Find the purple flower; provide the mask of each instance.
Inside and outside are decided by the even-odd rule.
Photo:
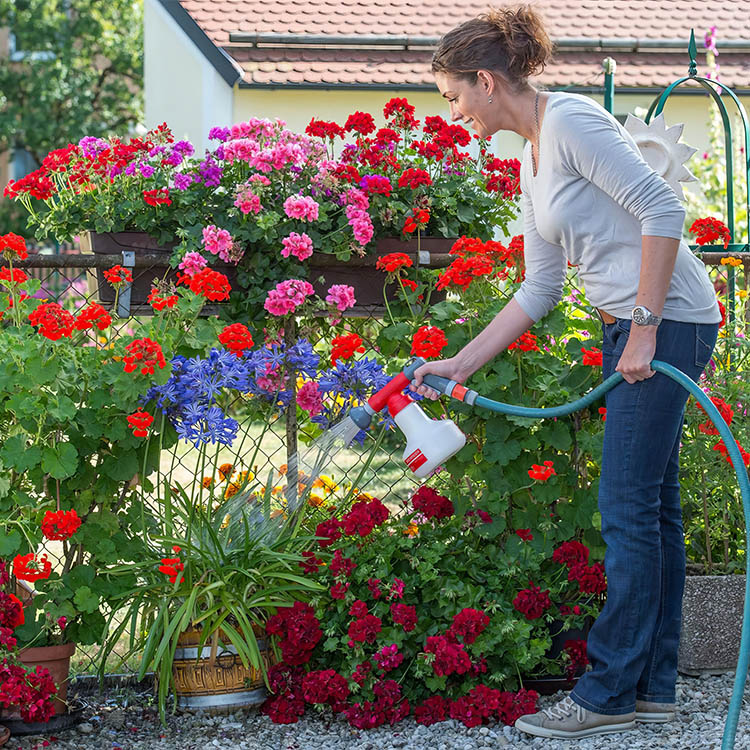
[[[210,129],[208,136],[210,140],[218,140],[222,142],[226,141],[230,136],[230,129],[227,127],[214,127]]]
[[[107,141],[91,136],[86,136],[79,141],[78,145],[84,155],[88,157],[96,156],[109,147]]]
[[[150,165],[146,163],[141,163],[139,167],[141,174],[146,178],[150,178],[154,173],[154,168]]]
[[[202,182],[208,187],[215,187],[219,185],[224,170],[217,164],[210,155],[199,165]]]
[[[194,178],[193,175],[187,175],[179,172],[174,174],[174,184],[175,188],[182,191],[187,189],[192,183]]]

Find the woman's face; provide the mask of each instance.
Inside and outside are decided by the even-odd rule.
[[[498,130],[498,126],[494,121],[492,104],[488,100],[491,94],[490,89],[491,82],[479,76],[474,84],[463,78],[458,78],[442,72],[436,72],[434,75],[437,86],[441,94],[449,103],[451,121],[463,121],[465,126],[473,128],[480,138],[486,138]]]

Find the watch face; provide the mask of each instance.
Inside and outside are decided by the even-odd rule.
[[[642,307],[638,306],[633,309],[632,314],[632,318],[635,323],[639,325],[645,324],[647,319],[647,315],[646,310]]]

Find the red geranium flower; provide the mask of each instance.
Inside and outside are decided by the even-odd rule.
[[[138,410],[127,417],[128,424],[133,431],[133,435],[136,437],[148,437],[148,427],[154,422],[154,417],[140,408]]]
[[[596,347],[589,350],[582,347],[581,350],[583,354],[583,365],[593,366],[597,366],[601,367],[603,364],[603,358],[602,351]]]
[[[161,370],[167,365],[161,347],[157,342],[147,338],[135,340],[126,346],[125,350],[128,354],[123,357],[124,364],[124,371],[129,373],[134,371],[139,367],[142,374],[154,374],[154,366],[158,365]]]
[[[20,260],[24,260],[29,256],[24,238],[19,235],[12,233],[8,233],[4,235],[0,235],[0,252],[6,259],[11,260],[15,259]]]
[[[524,352],[533,351],[540,351],[537,341],[537,336],[529,332],[524,332],[517,340],[508,346],[509,351],[517,348]]]
[[[254,344],[250,331],[243,323],[234,323],[225,327],[218,336],[218,340],[225,348],[234,353],[237,357],[241,357],[244,350],[252,348]]]
[[[553,560],[558,563],[566,565],[569,568],[579,563],[587,563],[589,558],[589,549],[579,541],[575,540],[569,540],[558,546],[553,553]]]
[[[448,342],[445,333],[436,326],[421,326],[414,335],[411,348],[411,354],[421,357],[428,358],[434,358],[439,357],[443,349],[447,346]]]
[[[17,579],[25,581],[32,582],[49,578],[51,571],[51,564],[48,560],[46,554],[43,554],[37,558],[33,551],[25,555],[16,555],[13,562],[13,573]]]
[[[717,219],[710,217],[696,220],[691,226],[688,231],[692,234],[696,234],[696,244],[703,245],[711,243],[717,239],[722,239],[724,248],[726,249],[731,240],[731,233],[724,223]]]
[[[539,618],[551,605],[549,597],[549,590],[542,591],[540,587],[530,584],[529,588],[520,591],[513,601],[514,608],[530,620]]]
[[[348,116],[344,128],[347,132],[352,131],[358,132],[362,135],[367,135],[375,130],[376,128],[373,116],[371,114],[358,111]]]
[[[224,274],[205,267],[191,277],[183,274],[178,283],[186,284],[195,294],[201,295],[212,301],[217,301],[229,299],[229,294],[231,287],[227,278]]]
[[[376,263],[376,268],[379,270],[384,270],[389,273],[395,272],[402,268],[411,267],[413,263],[412,259],[406,254],[397,252],[388,254],[379,258]]]
[[[165,188],[160,188],[156,189],[143,191],[143,196],[144,200],[148,205],[157,206],[160,204],[171,205],[172,202],[169,196],[169,190]]]
[[[432,184],[432,179],[427,171],[417,168],[407,168],[400,176],[398,182],[398,187],[402,188],[407,186],[414,190],[421,185],[424,185],[428,187]]]
[[[734,467],[734,464],[723,440],[720,440],[712,449],[722,454],[729,463]],[[737,446],[741,455],[745,467],[750,467],[750,455],[737,442]]]
[[[56,303],[43,303],[30,313],[28,317],[31,324],[37,327],[38,333],[51,340],[56,341],[63,337],[70,337],[74,328],[75,320],[71,314]]]
[[[100,330],[105,330],[112,322],[111,317],[105,308],[96,303],[92,302],[81,309],[75,319],[74,326],[76,330],[86,330],[95,326]]]
[[[347,360],[354,356],[355,352],[363,353],[365,350],[361,337],[357,334],[354,333],[350,334],[346,334],[334,337],[332,341],[331,363],[334,368],[338,359]]]
[[[108,269],[103,270],[103,274],[105,279],[114,286],[123,285],[127,283],[132,283],[133,279],[131,272],[126,268],[120,265],[116,265]]]
[[[533,541],[533,535],[529,529],[516,529],[515,534],[524,541]]]
[[[151,291],[146,301],[152,306],[154,310],[159,311],[163,310],[165,307],[170,308],[174,307],[179,298],[176,294],[169,295],[162,297],[158,289],[155,286]]]
[[[65,511],[61,510],[56,512],[46,511],[41,527],[43,533],[46,538],[52,540],[65,540],[69,538],[77,531],[81,524],[81,520],[75,510]]]
[[[3,267],[0,271],[0,282],[8,282],[7,286],[23,283],[28,280],[28,276],[22,269],[12,269],[12,275],[10,268]]]
[[[553,467],[553,462],[548,460],[544,462],[544,465],[532,464],[532,468],[528,471],[528,475],[533,479],[540,481],[547,481],[551,476],[556,475],[556,473]]]

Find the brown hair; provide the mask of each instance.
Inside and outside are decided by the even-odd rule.
[[[486,69],[501,74],[513,88],[518,89],[524,86],[528,77],[542,72],[552,53],[553,45],[545,29],[541,16],[528,4],[491,9],[486,13],[459,25],[442,37],[432,59],[432,72],[439,72],[476,82],[476,71]]]

